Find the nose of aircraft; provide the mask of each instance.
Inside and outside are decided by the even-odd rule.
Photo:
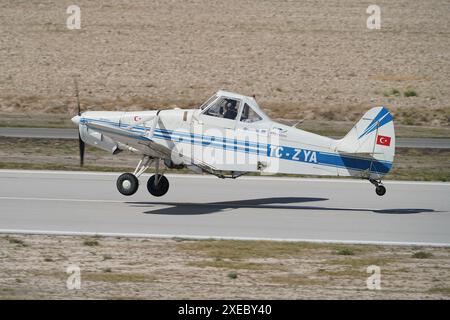
[[[77,125],[79,125],[80,120],[80,116],[78,115],[76,116],[75,116],[70,120]]]

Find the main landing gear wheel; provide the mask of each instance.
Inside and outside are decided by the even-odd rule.
[[[162,196],[168,192],[169,188],[169,183],[168,179],[164,176],[159,174],[160,175],[154,175],[150,177],[147,183],[147,188],[150,193],[154,196],[158,197]]]
[[[386,189],[383,185],[381,181],[382,180],[369,179],[370,182],[374,185],[376,186],[375,191],[378,196],[382,196],[386,193]]]
[[[117,185],[117,188],[120,193],[126,196],[130,196],[134,194],[138,189],[139,185],[138,179],[134,174],[128,173],[124,173],[118,177],[116,185]]]
[[[377,195],[382,196],[386,193],[386,188],[382,185],[378,185],[380,186],[377,186],[375,190]]]

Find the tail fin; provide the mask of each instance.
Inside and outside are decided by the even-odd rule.
[[[388,109],[384,107],[374,107],[364,114],[364,115],[348,133],[343,139],[337,141],[336,147],[336,151],[343,153],[347,153],[367,155],[379,160],[392,162],[395,154],[395,133],[394,129],[393,118]]]

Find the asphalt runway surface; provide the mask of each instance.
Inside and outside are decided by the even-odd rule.
[[[12,128],[4,127],[0,129],[0,136],[22,138],[42,138],[49,139],[53,138],[66,139],[78,139],[78,129],[50,128]],[[396,147],[403,148],[401,147],[414,148],[427,148],[450,149],[450,138],[396,138]]]
[[[149,175],[141,175],[139,191],[128,198],[118,193],[115,183],[119,173],[104,173],[0,170],[0,232],[17,233],[92,234],[171,237],[299,240],[326,242],[400,244],[413,244],[450,245],[450,184],[386,181],[387,193],[384,197],[377,196],[372,185],[368,181],[325,179],[308,179],[265,177],[243,177],[236,180],[223,180],[209,176],[179,175],[167,175],[171,184],[169,192],[163,197],[156,198],[147,193],[146,184]]]

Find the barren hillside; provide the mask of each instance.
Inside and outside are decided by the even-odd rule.
[[[405,124],[424,124],[438,126],[450,126],[450,3],[444,0],[416,1],[376,1],[381,8],[381,30],[368,30],[366,26],[368,2],[354,0],[266,1],[260,0],[120,1],[114,0],[76,1],[81,8],[81,30],[66,29],[67,7],[73,2],[50,0],[33,1],[0,0],[0,112],[29,112],[62,113],[74,107],[72,76],[79,75],[83,106],[90,109],[135,109],[178,106],[185,107],[196,105],[220,88],[256,96],[261,105],[274,117],[337,120],[352,120],[360,117],[362,111],[368,107],[384,104],[393,110],[398,120]]]

